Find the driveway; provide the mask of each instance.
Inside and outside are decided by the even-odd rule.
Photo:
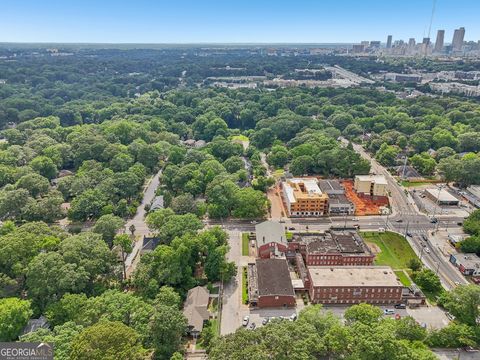
[[[131,234],[129,229],[131,225],[135,226],[134,236],[135,240],[132,252],[126,257],[127,276],[130,276],[133,272],[138,262],[137,255],[140,251],[143,243],[143,237],[151,233],[145,222],[145,217],[146,213],[145,209],[145,205],[150,204],[155,196],[155,192],[159,184],[159,180],[162,170],[159,170],[157,174],[153,176],[145,186],[142,202],[138,207],[136,213],[133,218],[128,221],[125,226],[125,230],[127,234]]]

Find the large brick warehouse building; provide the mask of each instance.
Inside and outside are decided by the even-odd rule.
[[[255,263],[248,264],[248,288],[249,302],[250,306],[256,306],[260,308],[273,307],[294,307],[296,303],[295,295],[286,259],[257,259]]]
[[[402,294],[404,287],[390,267],[380,266],[336,266],[332,267],[324,266],[310,266],[308,269],[308,275],[310,282],[309,294],[312,303],[329,304],[356,304],[364,302],[372,304],[393,304],[400,303],[402,299]]]

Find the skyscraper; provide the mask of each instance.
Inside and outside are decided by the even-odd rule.
[[[408,44],[409,47],[411,48],[415,46],[416,42],[414,38],[410,38]]]
[[[386,48],[388,49],[391,48],[392,44],[392,35],[388,35],[387,40]]]
[[[424,37],[422,43],[422,44],[427,45],[431,44],[430,43],[430,38],[426,37]]]
[[[445,30],[438,30],[435,44],[434,51],[435,52],[439,53],[440,52],[443,50],[444,42],[444,38]]]
[[[452,50],[455,51],[461,51],[463,46],[465,32],[465,28],[463,27],[458,28],[460,29],[455,29],[453,38],[452,43]]]

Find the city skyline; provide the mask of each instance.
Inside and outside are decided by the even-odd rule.
[[[119,3],[109,0],[98,3],[91,0],[66,3],[54,0],[48,0],[38,3],[31,0],[18,1],[6,0],[2,6],[3,19],[0,25],[0,42],[112,43],[358,43],[363,40],[379,40],[385,43],[388,35],[393,35],[393,40],[414,38],[419,42],[428,35],[432,6],[432,1],[416,2],[412,0],[385,3],[378,1],[369,1],[360,4],[352,0],[347,0],[335,3],[318,3],[307,0],[301,0],[294,3],[287,1],[264,1],[260,3],[248,0],[238,4],[226,4],[217,0],[199,4],[191,0],[183,0],[172,3],[164,1],[152,3],[146,0]],[[453,1],[441,0],[437,2],[429,37],[433,41],[438,30],[445,30],[445,43],[450,43],[455,29],[462,27],[466,29],[466,41],[479,41],[480,29],[476,16],[480,8],[480,3],[470,2],[459,3]]]

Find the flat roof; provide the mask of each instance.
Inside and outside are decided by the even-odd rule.
[[[344,190],[343,186],[342,185],[338,180],[333,180],[323,179],[318,181],[318,184],[320,188],[323,192],[326,192],[334,190]]]
[[[455,255],[456,261],[465,267],[465,268],[472,269],[476,269],[480,268],[480,257],[479,257],[474,253],[460,253]]]
[[[271,242],[287,244],[286,236],[285,231],[284,225],[277,221],[265,221],[255,226],[256,238],[259,247]]]
[[[395,286],[402,287],[401,283],[391,268],[386,266],[309,266],[308,269],[313,286],[326,287],[350,287],[354,286],[371,287],[378,287]]]
[[[357,175],[354,177],[360,181],[366,181],[373,182],[377,184],[383,184],[387,185],[388,184],[386,179],[385,176],[381,175]]]
[[[259,296],[279,295],[294,296],[294,291],[286,259],[256,259],[256,266],[258,282],[258,292]]]
[[[308,254],[323,253],[340,253],[344,255],[353,255],[366,254],[370,255],[370,251],[358,233],[352,232],[340,233],[342,232],[327,232],[323,233],[306,233],[294,234],[291,241],[301,242],[306,244]]]
[[[329,197],[329,203],[332,204],[343,204],[350,205],[351,203],[351,201],[343,194],[330,194]]]
[[[326,197],[326,194],[323,194],[318,185],[317,179],[313,178],[291,178],[282,183],[290,203],[294,203],[297,198],[317,198]]]
[[[431,195],[433,197],[439,201],[452,202],[457,202],[460,200],[451,194],[446,190],[442,188],[443,189],[435,188],[428,188],[424,190]]]

